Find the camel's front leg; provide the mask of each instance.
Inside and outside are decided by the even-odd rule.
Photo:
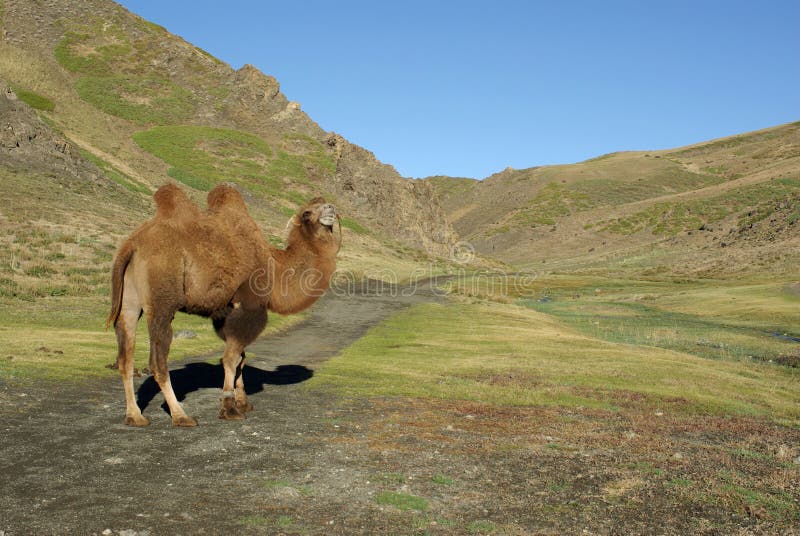
[[[234,394],[236,406],[241,412],[248,412],[253,410],[253,405],[249,402],[245,391],[243,379],[243,370],[246,359],[246,355],[244,351],[241,354],[241,359],[236,369],[236,374]]]
[[[222,360],[224,372],[224,379],[219,419],[227,419],[236,420],[245,418],[244,410],[239,408],[236,394],[234,390],[238,366],[242,361],[243,350],[242,345],[229,336]],[[243,381],[242,383],[242,394],[243,392]]]

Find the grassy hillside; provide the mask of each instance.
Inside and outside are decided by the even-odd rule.
[[[321,194],[335,201],[347,218],[347,227],[377,250],[396,241],[406,246],[421,246],[428,252],[446,252],[451,234],[431,195],[413,195],[406,181],[363,149],[356,159],[340,146],[349,144],[341,137],[335,145],[326,132],[281,93],[278,81],[247,64],[237,71],[192,44],[106,0],[76,3],[59,0],[36,5],[18,0],[8,0],[2,13],[3,38],[0,42],[0,78],[18,93],[19,98],[37,109],[41,117],[65,139],[83,150],[87,159],[103,161],[99,166],[109,177],[123,181],[134,190],[141,186],[151,190],[172,179],[201,192],[222,181],[234,181],[261,205],[264,222],[276,230],[288,213],[309,197]],[[428,226],[404,209],[403,204],[416,204],[424,211]],[[374,174],[373,167],[382,169],[380,184],[361,179]],[[374,202],[389,193],[397,202],[384,206]],[[354,196],[352,185],[357,176],[359,195]],[[428,227],[436,231],[433,239],[423,230]]]
[[[797,258],[794,249],[797,199],[800,194],[800,122],[669,151],[613,153],[576,164],[504,171],[481,181],[441,177],[427,179],[437,188],[456,230],[481,252],[506,261],[527,266],[556,261],[563,265],[582,266],[629,258],[642,272],[660,265],[641,261],[655,249],[691,251],[689,263],[684,256],[675,268],[696,274],[711,271],[718,275],[739,271],[742,259],[761,272],[768,265],[783,273]]]

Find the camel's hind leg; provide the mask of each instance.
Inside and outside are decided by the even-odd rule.
[[[155,312],[148,315],[148,324],[150,339],[150,367],[168,405],[174,426],[197,426],[197,421],[186,414],[182,406],[178,401],[172,387],[167,363],[167,359],[173,335],[171,324],[173,316],[172,311],[168,315],[161,312]]]
[[[121,311],[115,323],[115,329],[118,345],[117,365],[122,377],[126,400],[126,409],[125,424],[135,426],[145,426],[149,424],[149,420],[143,416],[139,407],[136,402],[133,383],[134,355],[136,328],[141,312],[141,302],[131,279],[125,276]]]
[[[243,350],[241,353],[241,359],[236,369],[236,374],[234,394],[236,407],[241,411],[248,412],[253,410],[253,405],[248,402],[247,395],[245,391],[243,379],[243,370],[246,359],[246,354]]]

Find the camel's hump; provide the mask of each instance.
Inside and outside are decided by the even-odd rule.
[[[225,184],[220,184],[211,190],[207,197],[208,210],[211,212],[217,212],[224,209],[231,209],[239,211],[247,211],[246,205],[241,195],[233,186]]]
[[[199,216],[200,212],[197,206],[191,200],[184,191],[174,184],[166,184],[158,189],[154,195],[157,207],[156,218],[185,218],[183,217],[195,218]]]

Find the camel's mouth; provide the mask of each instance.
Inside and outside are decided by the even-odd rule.
[[[324,207],[322,213],[319,218],[319,222],[326,227],[332,232],[333,227],[336,217],[335,209],[332,205],[328,205]]]

